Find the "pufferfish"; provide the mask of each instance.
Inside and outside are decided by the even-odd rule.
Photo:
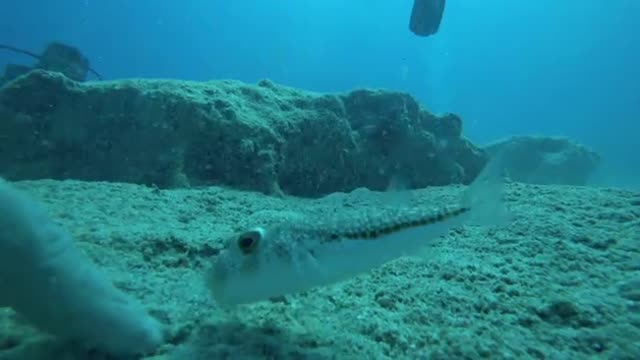
[[[424,248],[431,240],[447,234],[450,230],[467,224],[498,225],[502,223],[505,214],[502,202],[502,190],[503,186],[501,169],[492,161],[466,190],[456,204],[436,209],[406,208],[338,219],[309,219],[305,221],[284,223],[270,227],[256,227],[230,237],[225,247],[214,259],[206,274],[207,284],[215,301],[223,307],[252,303],[303,291],[316,287],[336,283],[366,272],[405,255],[412,255]]]

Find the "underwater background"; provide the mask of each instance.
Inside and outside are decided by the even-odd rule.
[[[0,360],[97,359],[640,359],[640,163],[636,153],[640,145],[640,45],[639,36],[640,1],[448,1],[438,34],[419,38],[408,29],[413,0],[231,1],[22,0],[0,2],[0,90]],[[322,277],[335,271],[343,281],[320,284]],[[359,276],[337,270],[365,267]]]
[[[54,2],[26,0],[18,2],[5,1],[0,16],[0,42],[37,51],[53,40],[65,42],[80,48],[96,69],[109,79],[137,77],[200,80],[231,78],[253,83],[264,78],[287,85],[315,91],[345,91],[360,87],[385,88],[409,92],[433,112],[454,112],[465,118],[465,134],[476,142],[483,143],[514,134],[538,134],[567,136],[594,149],[605,159],[595,182],[638,188],[640,165],[634,155],[638,145],[640,98],[640,46],[636,24],[640,12],[638,1],[622,0],[612,2],[586,1],[578,3],[544,0],[532,2],[484,1],[449,1],[439,35],[428,39],[416,37],[406,29],[412,1],[357,0],[346,3],[340,0],[310,1],[279,0],[264,2],[192,0],[178,3],[166,1],[72,1]],[[0,64],[25,58],[4,51],[0,56]]]

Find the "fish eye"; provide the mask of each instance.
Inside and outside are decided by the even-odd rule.
[[[253,252],[257,248],[259,241],[261,237],[261,233],[258,231],[251,231],[241,234],[237,239],[237,244],[239,249],[245,254],[249,254]]]

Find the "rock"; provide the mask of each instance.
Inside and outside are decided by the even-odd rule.
[[[600,155],[566,138],[554,137],[526,136],[516,136],[492,144],[484,148],[488,153],[493,155],[503,151],[510,178],[515,181],[536,184],[552,184],[585,185],[591,175],[596,169],[600,161]]]
[[[38,61],[33,67],[29,66],[14,64],[7,64],[5,68],[4,73],[0,79],[0,86],[10,81],[35,69],[58,72],[75,81],[85,81],[87,77],[88,72],[92,72],[99,78],[101,78],[99,74],[89,67],[89,60],[81,53],[79,49],[72,46],[57,42],[49,43],[41,55],[7,45],[0,45],[0,49],[8,50],[36,58]]]
[[[41,56],[36,68],[49,71],[59,72],[76,81],[85,81],[90,68],[89,65],[89,60],[76,48],[65,44],[54,42],[48,45]]]
[[[31,67],[22,65],[14,64],[7,64],[5,67],[4,73],[2,77],[0,77],[0,86],[5,83],[31,71],[32,69]]]
[[[344,94],[319,94],[286,87],[264,80],[255,85],[234,81],[191,82],[174,80],[128,80],[82,83],[73,81],[59,73],[35,70],[6,84],[0,91],[0,140],[0,174],[12,180],[42,178],[117,181],[168,187],[178,187],[216,184],[271,193],[283,192],[294,195],[314,197],[338,191],[347,192],[359,187],[383,191],[394,177],[401,177],[410,188],[471,182],[486,162],[487,154],[462,137],[462,121],[455,115],[436,116],[423,109],[416,100],[407,94],[384,91],[359,90]]]

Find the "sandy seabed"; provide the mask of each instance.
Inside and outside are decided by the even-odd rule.
[[[249,227],[287,221],[303,213],[314,218],[337,212],[348,214],[387,204],[390,196],[361,189],[348,194],[334,194],[318,200],[273,197],[215,187],[183,190],[161,190],[128,184],[41,180],[19,182],[15,185],[43,203],[54,219],[74,234],[81,248],[125,290],[137,296],[171,331],[167,343],[148,359],[602,359],[640,359],[640,193],[602,188],[509,184],[504,198],[512,218],[508,225],[497,228],[467,226],[439,239],[425,239],[425,251],[417,256],[403,258],[348,281],[275,301],[243,306],[230,313],[219,309],[209,295],[203,281],[203,272],[229,235]],[[0,309],[0,360],[35,359],[93,359],[98,355],[84,354],[33,329],[8,309]],[[464,187],[455,186],[417,190],[407,200],[414,206],[440,206],[456,200]]]

